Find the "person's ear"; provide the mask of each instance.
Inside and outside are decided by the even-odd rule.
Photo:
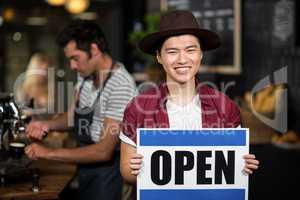
[[[90,47],[90,52],[92,57],[95,56],[96,56],[102,53],[99,49],[97,45],[94,43],[92,43]]]
[[[156,52],[156,58],[158,63],[161,64],[162,64],[161,56],[159,52],[157,50]]]
[[[204,52],[200,49],[200,60],[202,60],[202,59],[204,55],[203,56]]]

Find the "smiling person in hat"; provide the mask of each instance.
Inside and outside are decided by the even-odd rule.
[[[214,49],[220,46],[220,40],[217,34],[208,30],[201,29],[192,13],[185,11],[173,11],[163,16],[160,22],[159,31],[149,35],[142,39],[139,45],[140,49],[146,53],[155,55],[157,60],[162,66],[166,73],[166,82],[162,84],[157,88],[152,88],[133,99],[126,108],[123,119],[122,131],[120,137],[122,142],[121,147],[121,173],[125,180],[132,183],[136,183],[136,177],[139,173],[142,166],[142,155],[136,153],[136,128],[162,128],[185,129],[218,128],[231,128],[240,127],[240,112],[235,103],[223,94],[198,81],[196,75],[200,67],[203,51]],[[257,169],[259,163],[252,154],[244,155],[245,163],[244,171],[249,174],[253,174],[253,170]]]

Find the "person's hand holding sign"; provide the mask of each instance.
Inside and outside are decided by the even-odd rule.
[[[259,161],[254,158],[256,158],[254,154],[249,154],[244,156],[245,162],[244,172],[246,172],[247,174],[251,174],[254,172],[252,171],[258,169],[259,163]]]
[[[131,158],[130,161],[131,174],[135,175],[136,177],[140,172],[141,167],[142,169],[143,156],[140,154],[134,153]]]

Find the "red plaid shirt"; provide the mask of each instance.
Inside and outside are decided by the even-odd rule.
[[[166,104],[168,93],[167,85],[165,83],[156,88],[152,88],[134,98],[127,106],[125,110],[122,125],[122,132],[128,137],[136,143],[136,128],[169,128],[169,122],[166,108]],[[197,83],[196,85],[201,104],[202,126],[204,128],[235,128],[241,124],[240,116],[240,112],[235,103],[222,93],[207,86],[200,83]]]

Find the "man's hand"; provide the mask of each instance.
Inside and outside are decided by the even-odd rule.
[[[49,125],[46,121],[34,121],[30,123],[29,123],[27,127],[26,128],[26,133],[28,137],[34,139],[38,140],[42,140],[43,138],[49,131],[50,130]]]
[[[25,149],[25,154],[31,159],[36,160],[42,158],[47,158],[47,156],[51,151],[51,149],[44,146],[40,144],[36,143],[32,143],[32,144],[27,146]]]
[[[130,160],[130,164],[131,174],[136,176],[139,175],[141,168],[142,168],[143,156],[140,154],[134,153],[136,154],[133,154]]]
[[[244,172],[248,174],[252,174],[254,170],[257,170],[258,169],[259,161],[254,158],[256,158],[255,155],[251,154],[246,155],[244,157],[245,163]]]

